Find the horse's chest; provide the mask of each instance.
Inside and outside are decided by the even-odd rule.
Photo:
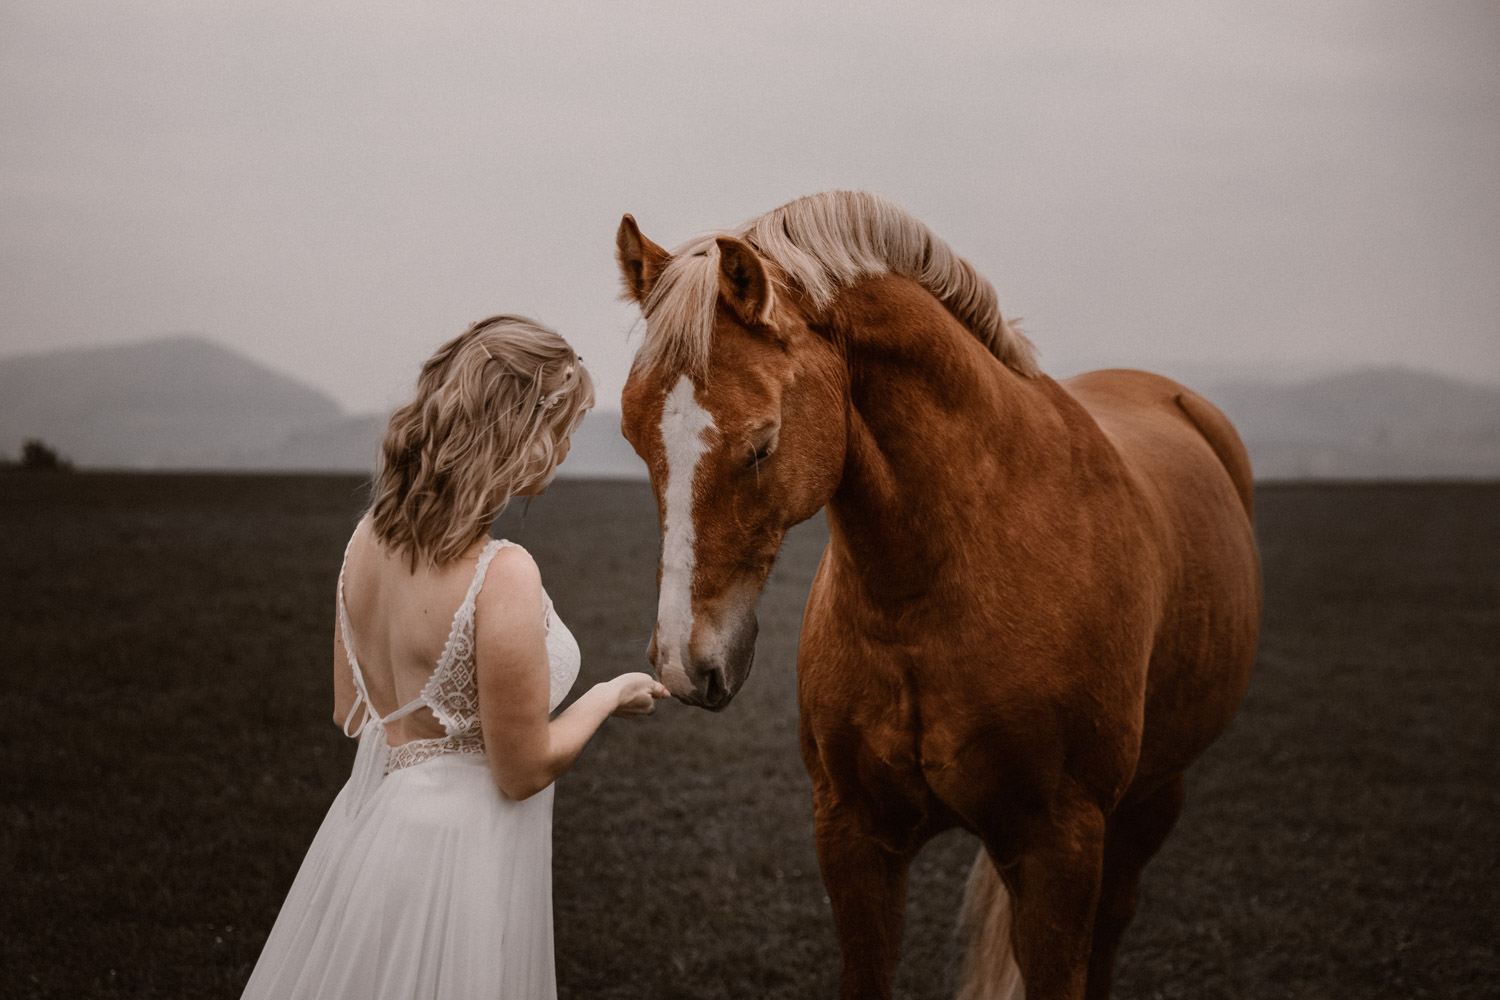
[[[872,673],[819,675],[816,670],[802,674],[800,704],[804,735],[816,748],[816,763],[836,785],[882,786],[888,793],[904,797],[920,795],[922,786],[919,738],[920,726],[915,694],[903,678]]]

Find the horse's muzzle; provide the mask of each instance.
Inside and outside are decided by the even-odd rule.
[[[759,626],[752,612],[739,619],[728,630],[695,629],[688,656],[661,655],[661,648],[654,640],[648,654],[662,681],[677,699],[685,704],[717,712],[727,707],[747,678],[754,661],[754,646]]]

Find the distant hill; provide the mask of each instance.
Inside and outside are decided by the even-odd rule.
[[[202,337],[178,336],[122,346],[74,349],[0,359],[0,458],[17,455],[25,438],[42,438],[81,467],[270,469],[368,471],[374,467],[385,414],[346,414],[328,394]],[[1258,478],[1500,477],[1500,389],[1401,368],[1360,369],[1294,383],[1263,377],[1193,384],[1231,417],[1247,443]],[[644,478],[647,470],[618,432],[619,412],[601,409],[590,413],[574,437],[572,451],[560,474],[573,477]]]
[[[379,414],[341,416],[335,420],[296,429],[285,437],[274,451],[274,463],[276,467],[296,470],[370,472],[376,467],[381,438],[389,417]]]
[[[282,440],[295,430],[340,419],[343,412],[332,397],[289,376],[274,371],[202,337],[176,336],[127,345],[76,349],[0,359],[0,450],[14,455],[24,437],[40,437],[82,466],[161,468],[255,467],[267,463]]]
[[[645,464],[635,453],[620,431],[621,414],[618,410],[596,409],[589,412],[571,439],[569,454],[559,472],[562,477],[593,477],[623,479],[647,479],[648,473]]]
[[[347,417],[297,430],[290,434],[275,453],[275,467],[302,470],[337,470],[365,472],[374,468],[388,417],[377,413]],[[571,439],[570,453],[558,473],[563,478],[646,478],[646,468],[619,432],[620,412],[595,409],[589,413]]]
[[[1258,478],[1500,477],[1500,389],[1467,383],[1429,373],[1399,368],[1372,368],[1346,372],[1291,384],[1231,382],[1201,390],[1233,420],[1248,448]]]
[[[17,455],[25,438],[41,438],[81,467],[164,469],[282,469],[368,472],[374,467],[386,414],[349,415],[326,393],[200,336],[176,336],[119,346],[69,349],[0,359],[0,457]],[[618,432],[619,414],[606,411],[590,413],[574,437],[572,451],[560,474],[570,476],[645,477],[644,467]]]

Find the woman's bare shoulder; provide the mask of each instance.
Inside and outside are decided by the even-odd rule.
[[[534,559],[528,551],[519,544],[507,540],[498,549],[492,558],[486,576],[486,586],[492,580],[499,579],[513,584],[534,583],[540,589],[540,572]]]
[[[491,560],[476,602],[482,616],[497,624],[539,621],[545,598],[539,570],[533,558],[527,550],[517,544],[511,543],[500,547]]]

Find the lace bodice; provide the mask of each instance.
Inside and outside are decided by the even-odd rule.
[[[346,734],[361,738],[361,757],[366,757],[366,743],[377,741],[381,746],[369,750],[385,759],[377,771],[372,762],[364,766],[377,774],[400,770],[446,753],[481,754],[485,751],[479,716],[474,628],[475,604],[491,560],[500,549],[515,544],[506,540],[491,540],[482,549],[471,584],[454,617],[445,646],[429,679],[416,699],[382,719],[374,714],[358,662],[343,595],[344,571],[340,572],[337,591],[337,611],[342,639],[354,678],[357,699],[344,724]],[[549,712],[556,709],[573,685],[580,667],[579,647],[569,630],[555,613],[551,599],[544,594],[550,682]],[[443,737],[415,740],[392,747],[387,745],[385,727],[391,722],[425,706],[445,729]],[[359,724],[350,729],[358,715]]]

